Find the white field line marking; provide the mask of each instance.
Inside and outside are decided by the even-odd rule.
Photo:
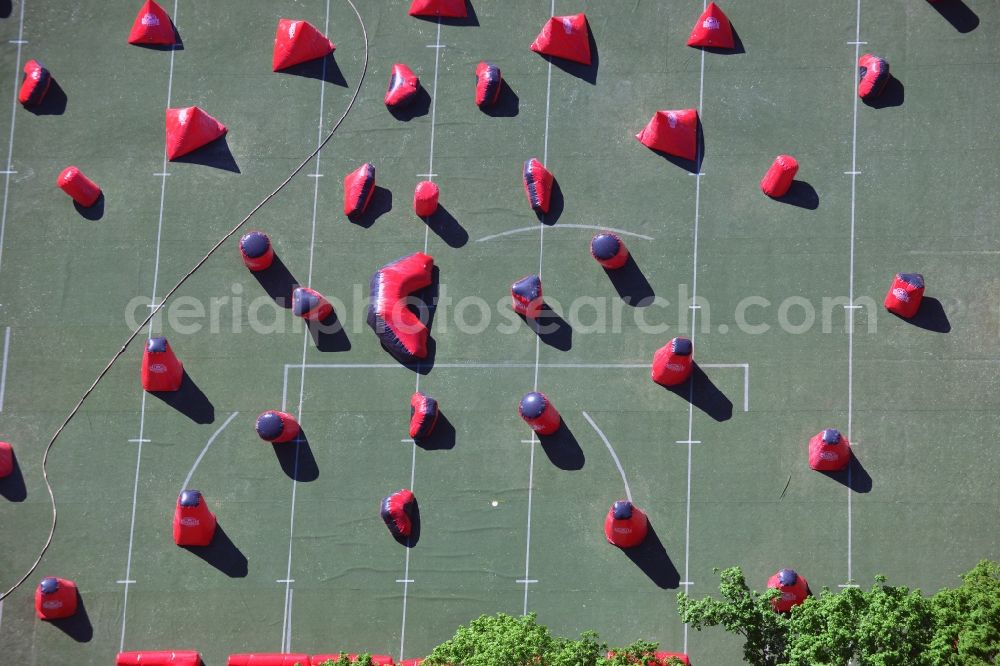
[[[136,584],[137,581],[133,580],[118,580],[117,579],[116,584],[122,584],[127,586],[132,584]]]
[[[851,90],[853,101],[852,149],[851,178],[851,229],[849,288],[849,303],[854,303],[855,244],[856,216],[857,151],[858,101],[853,76]],[[848,404],[847,433],[848,440],[853,439],[853,347],[854,309],[848,309],[848,391],[847,400]],[[847,581],[853,581],[853,509],[852,472],[848,466],[847,499]],[[855,50],[853,66],[857,63],[860,54],[861,8],[861,0],[857,0]]]
[[[139,430],[131,514],[127,560],[124,580],[132,580],[131,573],[139,481],[144,434],[144,424],[147,393],[143,391],[140,409],[140,426]],[[158,216],[157,237],[155,252],[153,284],[151,294],[151,303],[155,304],[161,248],[162,229],[164,213],[165,192],[167,179],[162,178],[161,191]],[[127,609],[130,586],[126,584],[123,597],[119,652],[125,651],[125,638],[127,618]],[[170,53],[166,106],[170,109],[176,50],[172,49]],[[178,4],[179,0],[174,0],[172,16],[175,27],[177,26]],[[166,146],[164,149],[161,172],[166,172],[167,164]],[[152,337],[153,326],[150,326],[147,335],[147,340]]]
[[[434,159],[436,116],[436,106],[439,72],[440,55],[444,47],[441,43],[441,22],[440,17],[437,22],[434,73],[431,95],[431,109],[429,153],[427,176],[432,182],[435,175],[433,165]],[[405,650],[405,636],[408,602],[408,589],[411,581],[409,573],[411,553],[412,548],[406,547],[405,552],[404,573],[402,581],[404,586],[403,591],[400,640],[399,660],[403,661]],[[409,488],[412,493],[415,482],[416,451],[417,447],[416,442],[411,439],[411,459],[410,482]],[[427,253],[429,245],[429,226],[425,224],[424,233],[424,253]],[[418,364],[418,370],[415,374],[415,391],[419,391],[421,377]]]
[[[609,227],[579,224],[558,224],[551,229],[589,229],[599,231],[608,231],[649,241],[655,240],[652,237],[625,230]],[[491,235],[477,239],[476,242],[483,242],[506,236],[533,231],[537,229],[537,225],[507,231]]]
[[[282,632],[281,649],[287,652],[291,650],[292,600],[292,570],[295,515],[301,444],[301,437],[296,437],[290,510],[288,552],[285,577],[286,583]],[[311,285],[314,266],[316,231],[318,214],[318,197],[320,178],[314,178],[314,196],[312,214],[308,269],[306,285]],[[295,416],[301,426],[303,420],[303,407],[305,387],[305,360],[307,355],[310,333],[307,325],[303,333],[302,356],[303,367],[300,373],[300,387],[297,412]],[[324,58],[321,71],[317,139],[317,148],[322,145],[324,124],[325,86],[325,77],[328,63]],[[325,13],[324,34],[329,34],[330,1],[326,0]],[[314,174],[320,174],[321,153],[317,153]],[[287,395],[287,381],[285,391]]]
[[[4,166],[6,170],[5,177],[2,213],[0,213],[0,266],[2,266],[2,255],[8,206],[10,177],[14,172],[12,162],[13,145],[18,99],[18,92],[20,84],[22,45],[26,43],[23,39],[24,11],[26,0],[22,0],[20,10],[18,40],[11,42],[17,44],[17,52],[16,56],[10,129],[7,160]]]
[[[684,580],[690,580],[690,534],[692,468],[693,444],[688,443],[685,532]],[[696,181],[693,245],[692,291],[691,298],[693,303],[697,295],[698,237],[699,229],[701,177],[696,177]],[[703,115],[705,50],[701,50],[698,115],[701,122]],[[693,422],[694,406],[692,381],[689,396],[688,440],[694,440],[693,433]],[[694,344],[696,329],[696,322],[698,309],[694,308],[692,312],[691,331],[691,340]],[[689,626],[685,623],[683,635],[683,652],[688,653],[688,634]],[[699,151],[696,161],[696,166],[701,174],[701,162],[703,157]],[[703,12],[707,7],[707,0],[703,0]]]
[[[2,362],[2,368],[0,368],[0,414],[3,410],[6,384],[9,351],[11,332],[11,328],[8,326],[5,331],[4,340],[4,344]]]
[[[3,611],[3,604],[4,604],[3,600],[0,600],[0,627],[2,627]]]
[[[227,419],[211,436],[196,459],[192,467],[187,475],[181,488],[182,491],[188,488],[194,473],[197,468],[210,447],[221,433],[232,421],[240,412],[233,412]]]
[[[7,169],[9,170],[0,170],[0,174],[7,174],[14,175],[18,173],[19,172],[15,170],[11,170]]]
[[[596,432],[607,448],[619,472],[624,485],[627,499],[632,504],[633,498],[624,470],[615,450],[601,429],[597,425],[589,414],[585,410],[582,413],[584,417]]]
[[[524,590],[523,615],[527,615],[529,583],[525,582],[529,580],[530,560],[531,524],[533,494],[531,490],[533,486],[533,472],[535,452],[536,447],[535,444],[537,440],[532,440],[530,447],[529,476],[528,510],[527,515],[526,538],[525,561],[525,572],[523,580]]]
[[[151,442],[151,440],[147,438],[132,438],[134,439],[129,439],[128,442],[133,443],[141,443],[139,442],[147,443]]]

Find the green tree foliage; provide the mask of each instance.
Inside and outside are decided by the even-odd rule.
[[[336,660],[329,660],[313,666],[373,666],[373,663],[370,654],[366,653],[358,655],[356,661],[350,661],[350,660],[345,652],[341,652]]]
[[[936,632],[931,644],[930,651],[935,663],[977,666],[1000,664],[1000,563],[983,560],[970,571],[962,576],[963,584],[957,588],[944,588],[933,596],[936,625]]]

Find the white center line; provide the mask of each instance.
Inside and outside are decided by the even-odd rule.
[[[11,332],[11,328],[8,326],[5,331],[4,340],[4,344],[2,362],[2,368],[0,368],[0,412],[4,411],[3,410],[6,384],[9,351]]]
[[[20,8],[18,39],[11,42],[17,44],[17,52],[15,60],[15,70],[8,152],[7,159],[5,165],[6,170],[5,174],[4,191],[2,210],[0,214],[0,267],[2,267],[2,256],[8,207],[10,176],[14,174],[12,162],[13,143],[14,137],[21,69],[22,46],[26,43],[23,39],[24,11],[26,0],[22,0]]]

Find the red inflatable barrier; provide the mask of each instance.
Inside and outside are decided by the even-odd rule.
[[[34,600],[36,615],[39,619],[48,621],[66,618],[75,614],[78,606],[78,590],[76,584],[71,580],[53,577],[45,577],[36,589]]]
[[[201,655],[196,651],[132,651],[130,652],[120,652],[116,657],[115,666],[201,666]]]
[[[272,71],[279,71],[308,61],[327,56],[335,50],[334,44],[316,28],[307,21],[281,18],[278,23],[274,44],[272,58]]]
[[[590,34],[585,13],[575,15],[565,16],[552,16],[544,26],[530,47],[532,51],[549,56],[561,58],[586,65],[591,65]]]
[[[227,666],[311,666],[312,662],[309,655],[305,654],[285,653],[253,653],[249,654],[235,654],[229,655],[227,662]]]
[[[685,666],[690,666],[691,663],[689,657],[684,653],[655,651],[657,652],[646,653],[640,666],[673,666],[678,661]],[[608,651],[606,656],[610,659],[614,658],[616,652],[612,651]],[[638,664],[641,662],[637,661],[634,663]]]
[[[175,41],[175,31],[169,15],[154,0],[146,0],[136,17],[128,37],[128,43],[143,45],[173,45]]]
[[[418,252],[390,263],[376,271],[371,280],[367,323],[373,329],[385,348],[397,357],[405,360],[413,358],[420,359],[427,357],[427,341],[429,333],[426,325],[407,306],[406,299],[432,283],[434,260],[431,256]]]
[[[409,437],[417,440],[431,436],[439,416],[439,406],[435,399],[419,391],[411,395],[410,410]]]
[[[284,443],[292,440],[298,436],[301,430],[297,420],[289,413],[273,410],[267,410],[259,415],[256,421],[255,429],[260,438],[271,443]]]
[[[350,217],[363,213],[371,201],[375,188],[375,166],[370,163],[365,163],[346,176],[344,180],[344,214]]]
[[[52,79],[50,72],[36,60],[30,59],[23,68],[24,76],[18,94],[19,103],[26,107],[32,107],[41,104],[50,87]]]
[[[494,105],[498,100],[502,85],[502,76],[499,68],[491,63],[482,60],[477,66],[475,71],[476,81],[476,103],[480,108],[484,108]]]
[[[14,452],[11,444],[0,440],[0,479],[10,476],[13,472],[14,468]]]
[[[424,658],[410,658],[412,659],[407,659],[400,662],[398,666],[420,666],[424,660]]]
[[[227,130],[226,126],[197,106],[182,108],[167,108],[166,113],[166,150],[168,159],[173,160],[200,148],[226,134]]]
[[[274,254],[270,239],[263,231],[250,231],[242,236],[239,243],[239,247],[242,259],[247,268],[254,272],[265,270],[273,264]]]
[[[768,196],[776,198],[786,195],[790,189],[799,167],[797,160],[791,156],[782,154],[777,156],[760,182],[761,190]]]
[[[411,537],[413,526],[413,512],[416,506],[414,494],[409,489],[402,489],[388,496],[383,498],[380,505],[380,515],[391,533],[396,537]]]
[[[618,500],[610,508],[604,523],[604,531],[608,542],[620,548],[629,548],[637,546],[642,543],[648,532],[648,518],[644,512],[627,500]]]
[[[914,317],[919,309],[925,289],[924,277],[917,273],[897,273],[884,300],[884,305],[890,312],[907,319]]]
[[[438,185],[431,181],[422,181],[416,186],[414,194],[413,205],[414,211],[418,217],[424,218],[432,216],[438,210],[440,191]]]
[[[413,0],[408,12],[410,16],[436,17],[449,18],[467,18],[467,9],[465,0]]]
[[[692,161],[697,159],[697,143],[698,115],[696,109],[685,109],[681,110],[660,110],[656,112],[644,129],[635,135],[637,140],[649,148]]]
[[[652,365],[651,376],[654,382],[666,386],[681,384],[689,378],[693,368],[693,346],[689,339],[682,337],[674,337],[666,345],[655,352]]]
[[[719,7],[714,2],[710,2],[696,23],[687,42],[687,46],[700,47],[711,47],[727,49],[733,49],[735,44],[733,33],[729,19]]]
[[[209,546],[214,536],[217,524],[216,516],[210,511],[200,491],[196,490],[185,490],[179,495],[176,505],[173,520],[173,538],[176,545],[181,546]]]
[[[562,422],[560,414],[551,403],[546,395],[541,392],[533,391],[524,395],[519,403],[518,412],[522,419],[538,434],[544,436],[551,435],[557,432]]]
[[[511,287],[512,305],[514,311],[519,314],[531,319],[537,318],[541,314],[543,303],[542,284],[539,275],[530,275],[516,281]]]
[[[57,179],[57,186],[72,198],[79,205],[86,208],[94,205],[100,197],[101,193],[100,187],[85,175],[75,166],[69,166],[62,171]]]
[[[885,59],[872,54],[866,53],[859,58],[858,65],[858,75],[859,79],[858,90],[859,97],[864,100],[877,98],[885,89],[891,77],[888,63]]]
[[[319,291],[306,287],[298,287],[293,290],[292,297],[292,313],[309,321],[323,321],[333,313],[333,307]]]
[[[850,444],[847,438],[836,429],[828,428],[813,436],[808,442],[808,459],[810,468],[819,471],[838,471],[847,467],[850,462],[851,454]]]
[[[311,656],[312,666],[320,666],[328,661],[335,662],[340,658],[340,654],[320,654]],[[372,662],[375,666],[394,666],[394,662],[391,656],[385,655],[370,655]],[[358,661],[360,654],[351,653],[346,655],[347,659],[352,663]]]
[[[630,255],[623,241],[618,235],[608,232],[603,232],[592,237],[590,249],[592,257],[606,269],[613,270],[623,267],[628,261]]]
[[[525,192],[532,209],[547,214],[550,210],[554,177],[538,159],[533,157],[524,162],[522,175]]]
[[[793,569],[782,569],[769,578],[766,586],[770,589],[777,589],[781,590],[781,595],[771,601],[772,608],[777,612],[782,613],[790,612],[791,608],[803,602],[809,595],[809,586],[805,578],[799,575]]]
[[[166,338],[160,337],[148,338],[142,361],[141,380],[144,390],[156,392],[180,390],[184,373],[182,362],[174,354]]]
[[[413,71],[406,65],[402,63],[395,63],[392,68],[390,79],[384,99],[385,105],[391,109],[403,108],[412,103],[416,98],[420,84],[419,79]]]

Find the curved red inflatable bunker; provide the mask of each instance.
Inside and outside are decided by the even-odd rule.
[[[243,235],[238,243],[242,259],[247,268],[252,271],[263,271],[270,267],[273,262],[274,254],[270,239],[264,232],[254,230]]]
[[[872,54],[866,53],[859,58],[858,65],[858,95],[863,100],[874,99],[881,95],[885,89],[891,77],[888,62],[883,58]]]
[[[416,502],[415,497],[409,489],[402,489],[380,500],[380,515],[394,537],[401,538],[411,537],[413,530],[413,513],[416,509]]]
[[[925,288],[924,277],[918,273],[897,273],[884,300],[884,306],[891,312],[901,317],[909,319],[916,315],[921,303]]]
[[[311,666],[312,662],[309,655],[305,654],[287,653],[250,653],[246,654],[230,654],[227,661],[227,666]]]
[[[519,403],[518,412],[521,417],[533,431],[542,436],[552,435],[558,430],[562,422],[561,417],[559,413],[544,393],[535,390],[524,395]]]
[[[799,575],[793,569],[781,569],[768,579],[767,585],[768,589],[777,589],[781,591],[781,596],[771,600],[772,607],[776,612],[783,613],[789,612],[791,608],[802,603],[809,595],[809,586],[805,578]]]
[[[75,166],[67,166],[60,174],[57,179],[57,186],[73,199],[79,205],[86,208],[93,206],[101,196],[101,189],[97,184],[85,175]]]
[[[312,666],[320,666],[328,661],[335,662],[340,658],[340,654],[318,654],[311,657]],[[395,662],[389,655],[374,655],[370,655],[372,662],[375,666],[394,666]],[[356,662],[360,655],[352,653],[345,655],[350,662]]]
[[[542,284],[539,275],[528,275],[515,282],[511,287],[512,307],[516,313],[531,319],[537,318],[541,312],[543,304]]]
[[[690,666],[691,662],[687,654],[683,653],[658,651],[647,654],[642,662],[642,666],[673,666],[678,663],[686,666]],[[612,659],[615,655],[615,651],[607,651],[607,658]]]
[[[374,165],[370,163],[365,163],[346,176],[344,180],[344,214],[349,217],[361,214],[365,211],[373,196],[376,184],[375,178],[376,174]]]
[[[201,666],[201,655],[196,651],[131,651],[117,653],[115,666]]]
[[[838,471],[847,467],[851,457],[851,448],[848,439],[836,429],[828,428],[816,434],[809,440],[808,449],[808,458],[810,468],[817,471]]]
[[[592,61],[590,45],[590,33],[588,23],[584,13],[574,15],[562,16],[552,16],[544,26],[530,47],[532,51],[549,56],[562,58],[589,66]]]
[[[419,183],[416,187],[414,192],[413,205],[414,211],[417,216],[423,218],[430,217],[437,211],[439,204],[440,189],[438,185],[432,181],[426,180]]]
[[[186,488],[179,496],[176,505],[173,520],[173,538],[176,545],[181,546],[209,546],[214,536],[217,524],[216,517],[208,507],[200,491]]]
[[[417,440],[431,436],[439,416],[439,407],[436,400],[422,392],[418,391],[411,396],[410,409],[409,436]]]
[[[475,71],[476,81],[476,95],[475,99],[477,106],[483,109],[494,105],[498,100],[502,85],[502,75],[500,69],[495,65],[487,61],[481,61],[477,66]]]
[[[301,429],[296,419],[291,414],[275,410],[267,410],[259,415],[255,424],[255,429],[260,438],[271,443],[284,443],[290,441],[299,435]]]
[[[78,590],[76,584],[71,580],[53,577],[45,577],[36,589],[34,600],[36,615],[39,619],[48,621],[66,618],[75,614],[78,606]]]
[[[30,59],[23,68],[24,77],[18,92],[18,101],[24,106],[29,108],[41,104],[45,97],[50,87],[52,79],[50,72],[36,60]]]
[[[419,252],[396,260],[378,269],[371,278],[367,323],[373,329],[385,348],[396,357],[405,360],[426,358],[428,329],[418,316],[407,307],[407,300],[413,293],[430,285],[432,281],[434,260],[430,255]]]
[[[144,390],[153,392],[178,391],[182,385],[184,371],[182,363],[174,354],[166,338],[161,337],[148,338],[143,357],[141,372],[141,382]]]
[[[306,20],[279,19],[273,48],[272,61],[273,71],[279,71],[308,61],[327,56],[335,50],[334,44],[316,28]]]
[[[537,158],[533,157],[525,161],[522,175],[525,192],[532,209],[547,214],[550,210],[554,177]]]
[[[452,18],[467,18],[467,9],[465,0],[413,0],[408,12],[410,16]]]
[[[651,377],[654,382],[666,386],[671,386],[683,383],[690,377],[693,367],[693,348],[691,340],[683,337],[674,337],[666,345],[655,352],[652,365]]]
[[[147,0],[138,13],[134,22],[127,40],[129,44],[144,45],[173,45],[175,41],[175,31],[169,15],[154,0]]]
[[[14,452],[11,444],[0,440],[0,479],[10,476],[13,472],[14,468]]]
[[[710,47],[728,49],[733,49],[735,45],[734,37],[730,21],[723,11],[714,2],[710,2],[694,26],[687,42],[687,46],[700,47]]]
[[[226,126],[197,106],[182,108],[166,108],[166,151],[169,160],[173,160],[200,148],[228,133]]]
[[[618,235],[608,232],[604,232],[594,235],[589,246],[592,257],[606,269],[615,270],[624,266],[628,261],[630,255],[624,243]]]
[[[629,548],[637,546],[642,543],[648,532],[648,518],[644,512],[627,500],[618,500],[610,508],[604,523],[604,531],[608,542],[620,548]]]
[[[681,110],[658,110],[644,128],[634,136],[638,141],[647,147],[654,150],[692,161],[697,160],[698,126],[698,114],[696,109],[685,109]]]
[[[292,297],[292,311],[294,315],[299,316],[308,321],[320,322],[328,318],[333,312],[333,307],[322,294],[315,290],[307,287],[298,287],[293,290]]]
[[[763,193],[772,198],[778,198],[787,194],[791,187],[795,176],[799,168],[797,160],[793,156],[781,154],[777,156],[760,182],[760,186]]]
[[[385,105],[390,109],[401,109],[411,104],[416,99],[420,85],[419,77],[406,65],[402,63],[397,63],[392,66],[391,75],[384,98]]]

